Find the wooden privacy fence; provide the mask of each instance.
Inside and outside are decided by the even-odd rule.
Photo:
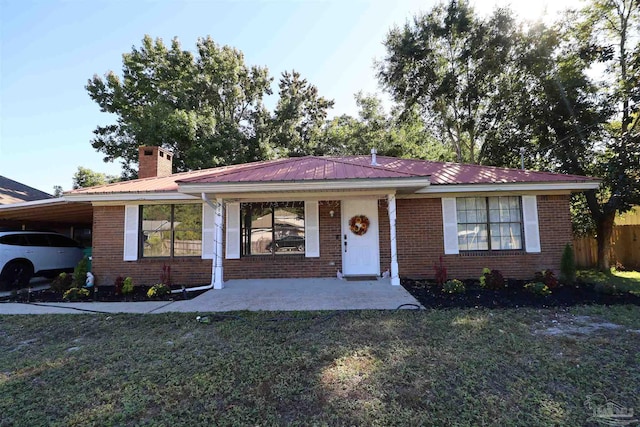
[[[613,227],[610,255],[611,265],[614,266],[617,262],[623,265],[626,269],[640,271],[640,225],[618,225]],[[597,244],[595,238],[589,237],[580,237],[573,240],[577,268],[591,268],[597,266]]]

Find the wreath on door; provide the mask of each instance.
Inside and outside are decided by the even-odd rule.
[[[349,226],[352,233],[359,236],[364,235],[367,231],[370,224],[370,221],[367,216],[363,215],[357,215],[352,217],[349,221]]]

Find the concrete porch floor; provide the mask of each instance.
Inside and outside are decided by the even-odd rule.
[[[358,281],[340,280],[336,278],[312,278],[308,279],[255,279],[231,280],[226,282],[223,290],[210,290],[191,300],[177,302],[153,312],[180,311],[191,312],[195,311],[214,312],[244,310],[284,311],[303,310],[341,310],[364,309],[395,309],[404,304],[415,304],[422,307],[402,286],[391,286],[389,279]]]

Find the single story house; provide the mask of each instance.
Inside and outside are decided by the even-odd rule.
[[[118,275],[131,276],[136,284],[158,283],[164,265],[170,265],[174,284],[223,286],[226,280],[245,278],[366,276],[388,275],[392,285],[400,285],[400,276],[433,277],[435,265],[441,256],[450,278],[478,278],[484,267],[501,270],[506,277],[527,279],[541,269],[558,270],[563,249],[572,239],[569,205],[570,193],[599,187],[599,179],[534,171],[376,156],[364,156],[287,158],[171,174],[171,153],[159,147],[140,147],[140,179],[71,191],[63,196],[68,203],[90,203],[93,207],[93,270],[99,284],[111,284]]]

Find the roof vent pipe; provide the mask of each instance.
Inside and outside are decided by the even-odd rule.
[[[372,148],[371,151],[371,165],[374,166],[378,166],[376,154],[377,154],[377,150],[374,148]]]

